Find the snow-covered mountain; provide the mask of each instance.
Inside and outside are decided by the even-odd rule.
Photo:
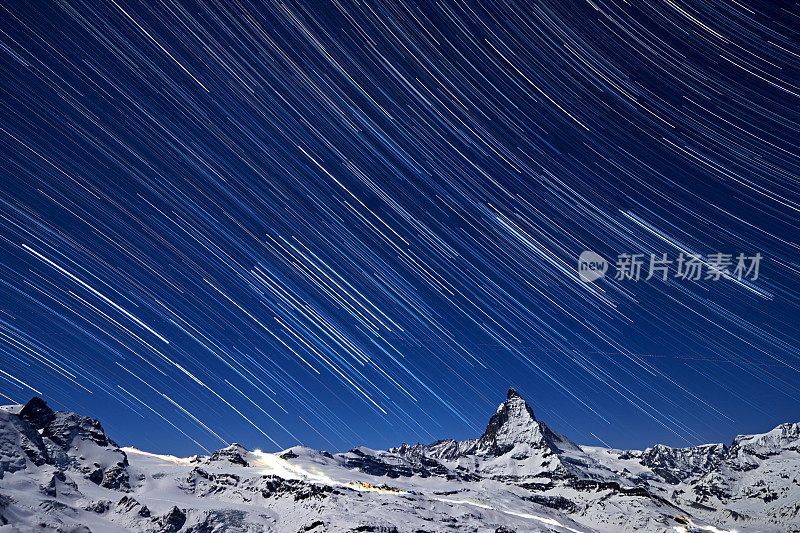
[[[418,532],[564,532],[677,531],[800,532],[800,424],[784,424],[765,434],[736,437],[730,446],[717,444],[678,449],[660,445],[638,452],[579,446],[538,420],[524,399],[512,388],[479,438],[465,441],[443,440],[430,444],[403,445],[383,452],[362,447],[338,455],[298,446],[273,455],[233,445],[207,456],[180,458],[120,447],[106,435],[98,421],[74,413],[53,411],[40,399],[0,409],[0,531],[104,532],[109,531],[187,532]]]

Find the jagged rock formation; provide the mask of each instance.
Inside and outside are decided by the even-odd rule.
[[[337,455],[298,446],[274,455],[252,452],[236,444],[207,455],[183,459],[118,448],[96,420],[69,412],[54,412],[38,397],[21,406],[0,407],[0,525],[11,531],[137,531],[170,533],[225,531],[330,532],[549,531],[572,532],[664,531],[684,527],[674,519],[680,514],[702,528],[709,524],[742,532],[800,532],[800,424],[784,424],[765,434],[736,437],[730,446],[716,444],[677,449],[658,444],[641,452],[579,446],[535,418],[532,408],[511,388],[479,438],[462,441],[447,439],[428,444],[403,445],[383,452],[362,447]]]
[[[53,412],[41,398],[34,398],[17,410],[0,410],[0,426],[4,427],[0,437],[0,448],[3,452],[3,457],[0,461],[0,478],[4,471],[12,472],[25,467],[23,457],[36,466],[50,465],[58,468],[59,475],[68,472],[84,475],[93,482],[103,487],[123,491],[130,490],[127,455],[106,435],[99,421],[70,412]],[[93,458],[89,462],[86,457]]]
[[[491,418],[484,433],[475,444],[474,448],[466,448],[465,454],[479,454],[499,456],[506,454],[522,446],[526,446],[549,453],[554,453],[566,451],[580,451],[578,447],[567,438],[554,432],[546,425],[535,418],[533,411],[527,403],[512,387],[508,392],[506,401],[499,406],[496,412]]]
[[[530,405],[512,388],[508,391],[506,401],[501,404],[490,419],[486,429],[480,438],[458,442],[452,440],[438,441],[430,445],[417,444],[413,446],[404,445],[388,450],[418,464],[426,460],[436,460],[455,472],[508,481],[513,480],[519,482],[529,481],[533,478],[561,479],[571,477],[593,477],[593,469],[600,468],[575,444],[567,438],[554,431],[536,418]]]
[[[239,444],[235,443],[230,446],[216,451],[210,456],[206,462],[213,462],[222,461],[227,462],[230,464],[247,467],[248,463],[245,458],[247,454],[247,450]]]
[[[641,464],[649,468],[668,483],[676,484],[689,478],[701,471],[709,471],[718,468],[726,452],[726,447],[721,444],[715,444],[686,448],[673,448],[659,444],[644,451],[640,457]]]

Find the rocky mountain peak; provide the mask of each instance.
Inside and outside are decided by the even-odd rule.
[[[248,450],[236,442],[227,447],[216,451],[208,458],[208,462],[223,461],[242,466],[248,466],[247,458],[249,454]]]
[[[38,397],[33,397],[22,407],[17,416],[21,419],[26,421],[37,429],[42,429],[55,419],[55,412],[48,406],[44,400]]]
[[[515,389],[510,388],[507,393],[507,399],[497,409],[495,413],[491,418],[483,435],[480,440],[496,438],[503,430],[510,430],[514,428],[522,430],[534,424],[536,421],[533,411],[528,404],[519,394]]]
[[[496,455],[503,455],[519,445],[526,445],[555,452],[563,448],[565,443],[570,447],[576,447],[569,440],[554,432],[543,423],[537,420],[530,406],[514,388],[510,388],[507,393],[507,400],[500,405],[495,413],[490,419],[485,431],[476,444],[476,451]]]
[[[507,392],[507,400],[512,400],[510,399],[517,398],[522,399],[521,395],[512,387],[510,387]]]

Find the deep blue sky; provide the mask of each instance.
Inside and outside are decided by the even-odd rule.
[[[53,406],[99,417],[117,442],[154,451],[189,454],[235,442],[267,451],[302,444],[332,450],[477,436],[511,384],[532,403],[537,415],[577,442],[625,447],[722,441],[800,419],[798,260],[800,99],[800,10],[796,4],[672,3],[634,7],[622,2],[371,2],[210,2],[2,2],[0,22],[0,392],[11,403],[39,394]],[[577,279],[577,256],[590,249],[613,262],[622,253],[763,254],[758,280],[613,280],[613,264],[606,278],[589,285]]]

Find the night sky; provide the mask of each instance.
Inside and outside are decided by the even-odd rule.
[[[62,1],[0,3],[0,392],[4,403],[20,403],[37,394],[54,406],[97,417],[118,443],[173,455],[203,453],[236,442],[270,452],[301,443],[331,451],[478,436],[510,385],[528,399],[538,417],[579,443],[625,448],[729,441],[738,433],[761,432],[800,416],[800,5],[789,2],[605,2],[317,1],[295,2]],[[674,258],[696,254],[708,271],[710,254],[731,254],[734,263],[721,279],[681,279],[676,265],[646,280],[650,254]],[[589,284],[578,277],[578,255],[593,250],[611,263],[606,277]],[[642,279],[614,279],[619,254],[644,254]],[[758,278],[734,276],[737,255],[762,255]]]

